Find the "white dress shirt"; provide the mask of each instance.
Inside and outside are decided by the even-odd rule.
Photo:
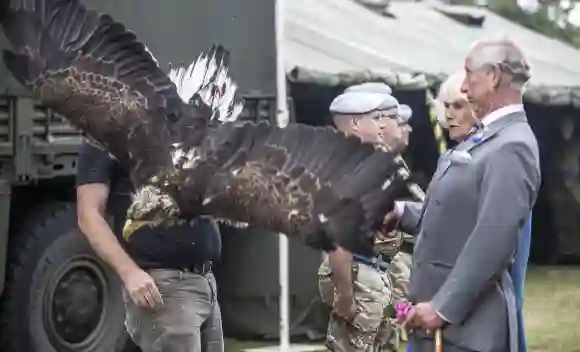
[[[501,118],[517,112],[523,112],[524,110],[523,104],[511,104],[498,109],[493,111],[485,116],[481,119],[481,123],[485,126],[487,126]]]

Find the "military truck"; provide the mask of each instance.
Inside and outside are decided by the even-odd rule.
[[[2,71],[2,84],[6,86],[0,99],[0,289],[2,293],[0,307],[0,322],[1,350],[10,351],[119,351],[126,339],[123,318],[123,304],[119,281],[115,274],[96,257],[82,234],[78,231],[76,222],[74,178],[77,152],[82,136],[61,117],[46,109],[6,80],[6,72]]]
[[[0,63],[0,342],[0,350],[10,352],[55,352],[59,351],[114,352],[123,350],[127,343],[120,281],[110,268],[98,259],[77,227],[74,179],[77,160],[77,151],[82,139],[81,133],[69,125],[63,117],[42,106],[17,84]],[[275,87],[274,2],[262,0],[237,1],[133,0],[119,2],[88,0],[84,4],[110,14],[139,35],[164,68],[170,63],[190,63],[200,51],[207,49],[214,41],[226,45],[237,58],[231,68],[236,80],[243,83],[241,92],[247,100],[246,114],[271,118],[275,115]],[[254,32],[252,46],[239,39],[250,38],[250,32]],[[7,48],[6,39],[0,33],[0,48]],[[267,49],[256,48],[267,43]]]

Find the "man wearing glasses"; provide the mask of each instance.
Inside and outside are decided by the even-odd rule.
[[[326,256],[319,269],[319,285],[322,301],[333,308],[328,328],[326,346],[330,351],[366,351],[370,348],[383,351],[397,351],[397,339],[390,317],[385,315],[393,300],[393,285],[388,273],[390,259],[396,254],[398,247],[391,238],[382,238],[380,246],[375,242],[366,243],[357,253],[352,253],[340,247]],[[356,136],[365,142],[381,145],[400,153],[406,148],[411,130],[407,123],[410,116],[410,109],[401,109],[397,99],[392,96],[390,87],[381,83],[367,83],[350,87],[342,94],[335,98],[330,107],[335,127],[345,134]]]

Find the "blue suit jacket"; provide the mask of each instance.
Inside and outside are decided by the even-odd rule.
[[[514,286],[514,290],[518,312],[518,338],[519,352],[527,352],[527,347],[525,333],[525,328],[523,318],[523,309],[524,287],[527,265],[529,257],[531,242],[532,217],[531,213],[523,227],[523,228],[519,238],[517,251],[515,255],[515,259],[512,267],[510,273]]]
[[[515,255],[514,262],[510,271],[510,275],[514,286],[514,291],[516,299],[516,303],[518,312],[518,338],[519,352],[527,352],[527,347],[523,317],[523,308],[524,288],[525,278],[531,243],[532,216],[531,213],[522,229],[519,239],[517,251]],[[408,352],[412,351],[411,343],[408,342],[406,350]]]

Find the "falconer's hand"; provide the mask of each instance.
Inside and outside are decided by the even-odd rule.
[[[134,304],[146,308],[153,308],[157,306],[163,305],[163,301],[162,296],[153,278],[146,272],[138,268],[136,268],[122,278],[125,288]]]

